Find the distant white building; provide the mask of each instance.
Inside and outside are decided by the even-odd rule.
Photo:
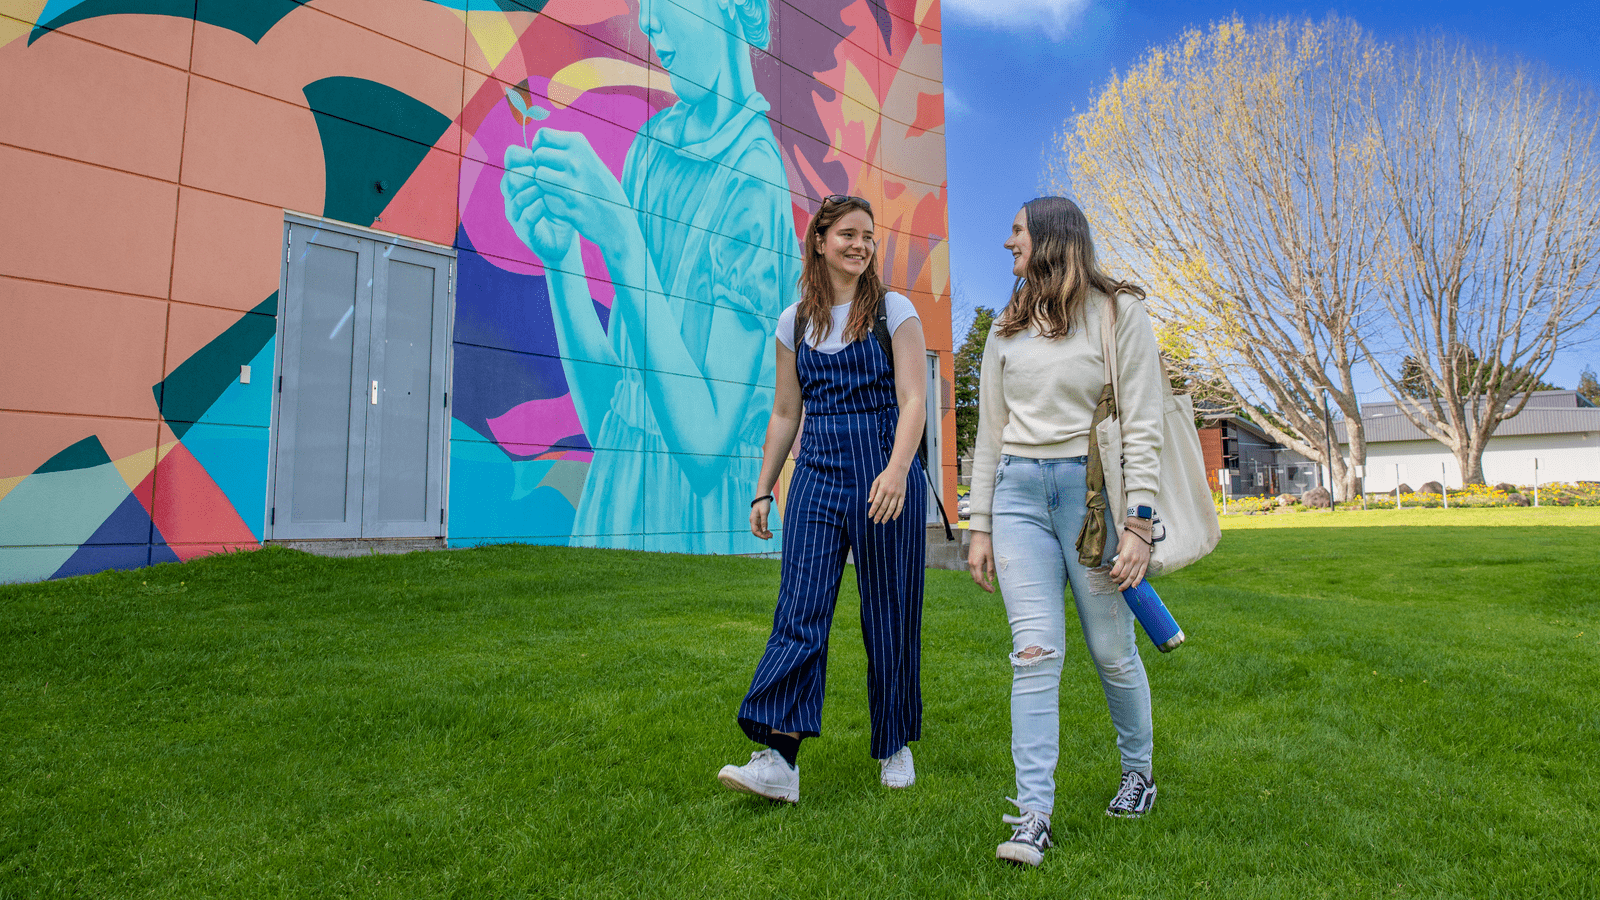
[[[1600,481],[1600,409],[1574,390],[1535,392],[1521,413],[1500,424],[1488,442],[1482,460],[1484,478],[1489,485],[1504,482],[1519,485],[1534,484],[1536,459],[1539,483]],[[1400,482],[1415,488],[1433,480],[1454,488],[1463,485],[1460,469],[1450,448],[1426,435],[1401,412],[1397,403],[1364,404],[1363,423],[1367,445],[1365,487],[1368,492],[1392,491]],[[1334,423],[1343,454],[1348,461],[1349,450],[1344,421]]]

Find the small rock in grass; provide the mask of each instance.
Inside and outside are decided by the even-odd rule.
[[[1324,509],[1329,508],[1331,498],[1330,494],[1325,488],[1318,486],[1307,490],[1300,498],[1302,504],[1309,508]]]

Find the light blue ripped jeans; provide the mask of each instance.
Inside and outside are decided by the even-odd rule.
[[[1134,615],[1118,592],[1092,594],[1088,569],[1079,562],[1076,543],[1086,512],[1086,457],[1033,459],[1004,454],[996,475],[992,507],[992,538],[997,574],[1013,636],[1012,749],[1020,807],[1049,815],[1054,811],[1055,771],[1059,755],[1059,694],[1066,638],[1065,591],[1070,585],[1084,637],[1102,684],[1115,729],[1123,769],[1151,773],[1153,730],[1149,684],[1135,641]],[[1107,562],[1115,555],[1116,530],[1108,514]]]

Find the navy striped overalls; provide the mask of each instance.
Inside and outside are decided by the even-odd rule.
[[[920,686],[920,631],[924,585],[926,497],[922,465],[914,458],[906,477],[906,502],[899,518],[875,525],[868,518],[870,485],[888,464],[899,416],[891,361],[871,335],[833,354],[820,353],[801,340],[795,359],[805,413],[800,448],[783,511],[784,540],[779,593],[772,632],[737,717],[749,738],[763,744],[772,730],[812,737],[820,734],[828,639],[847,551],[854,552],[867,663],[872,757],[883,760],[920,736],[922,709]]]

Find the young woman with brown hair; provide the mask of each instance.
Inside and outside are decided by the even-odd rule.
[[[1088,221],[1074,202],[1057,196],[1031,200],[1017,215],[1007,242],[1017,279],[1010,301],[988,336],[981,369],[979,422],[970,499],[972,537],[968,561],[973,580],[990,592],[997,574],[1013,636],[1012,743],[1020,816],[1004,816],[1014,833],[996,849],[999,859],[1036,866],[1049,846],[1059,745],[1059,691],[1066,637],[1065,590],[1070,587],[1086,642],[1100,678],[1117,736],[1123,776],[1107,815],[1136,818],[1150,809],[1156,794],[1151,765],[1153,735],[1149,683],[1134,640],[1134,617],[1119,592],[1140,582],[1148,565],[1161,444],[1162,370],[1142,288],[1108,277],[1097,265]],[[1087,467],[1093,422],[1106,382],[1100,326],[1108,304],[1114,303],[1123,457],[1121,464],[1129,509],[1090,512]],[[1105,548],[1093,567],[1117,583],[1091,578],[1077,544],[1089,514],[1105,515]]]
[[[876,270],[874,223],[870,203],[860,198],[835,195],[826,199],[806,230],[800,301],[782,312],[777,327],[777,389],[749,522],[755,536],[768,540],[772,492],[805,414],[799,454],[787,492],[780,587],[771,635],[737,719],[751,740],[767,745],[742,766],[724,766],[718,779],[729,788],[791,803],[798,800],[797,752],[802,739],[820,735],[828,637],[847,551],[854,553],[867,658],[872,757],[880,759],[880,780],[888,787],[909,787],[915,778],[909,743],[921,737],[920,634],[925,556],[925,477],[917,455],[926,422],[925,344],[921,324],[908,298],[883,289]],[[893,360],[880,346],[872,331],[882,316],[892,340]]]

